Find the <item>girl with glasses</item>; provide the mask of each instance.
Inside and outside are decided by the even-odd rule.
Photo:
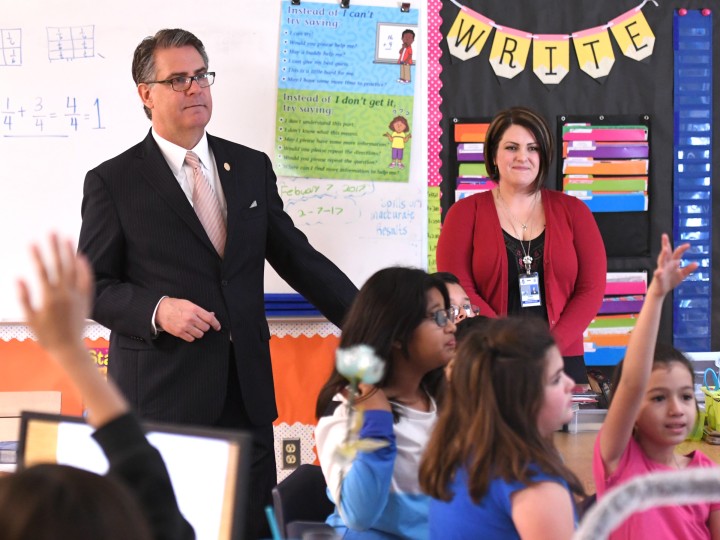
[[[455,321],[457,323],[467,318],[472,318],[476,316],[480,313],[480,308],[472,304],[468,295],[460,284],[459,278],[450,272],[435,272],[432,275],[441,279],[445,282],[451,302],[451,307],[455,312]]]
[[[463,336],[457,351],[453,370],[436,427],[431,436],[419,472],[421,489],[432,497],[429,513],[430,538],[447,540],[472,538],[495,539],[571,539],[576,519],[572,494],[584,495],[580,481],[563,463],[553,444],[553,433],[572,418],[571,401],[573,382],[563,371],[563,359],[545,324],[540,319],[502,318],[488,320]]]
[[[421,493],[418,484],[418,465],[430,433],[435,423],[437,410],[435,398],[443,381],[443,369],[455,353],[454,316],[444,282],[417,269],[395,267],[381,270],[372,276],[360,290],[344,321],[340,347],[347,348],[361,344],[369,345],[385,363],[385,373],[376,385],[362,385],[355,406],[365,410],[360,437],[384,440],[388,445],[375,451],[359,452],[352,463],[340,463],[334,452],[343,442],[347,433],[348,401],[348,382],[335,368],[319,395],[316,413],[319,419],[315,434],[319,458],[332,500],[341,504],[327,520],[344,539],[408,538],[417,539],[428,538],[427,521],[428,498]]]

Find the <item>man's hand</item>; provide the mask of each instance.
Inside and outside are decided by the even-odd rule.
[[[202,338],[211,327],[218,332],[222,327],[213,312],[209,312],[187,300],[168,297],[161,300],[156,313],[156,324],[165,331],[172,335],[189,342]]]

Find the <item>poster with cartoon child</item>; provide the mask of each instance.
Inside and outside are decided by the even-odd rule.
[[[414,148],[408,136],[410,122],[415,127],[418,117],[413,116],[416,80],[410,81],[410,75],[423,57],[425,38],[418,21],[420,10],[413,8],[406,13],[394,7],[354,4],[350,10],[337,9],[324,2],[305,0],[298,4],[282,0],[281,45],[279,54],[274,166],[277,176],[310,179],[328,179],[400,182],[410,182]],[[395,149],[392,166],[388,168],[386,132]],[[403,118],[398,127],[387,124],[398,115]],[[398,83],[398,70],[407,83]]]
[[[402,116],[395,116],[388,126],[391,131],[383,134],[391,142],[392,156],[389,168],[404,169],[403,158],[405,143],[413,136],[409,133],[410,129],[406,118]]]
[[[400,64],[400,77],[398,80],[399,83],[407,84],[411,83],[411,66],[413,62],[412,54],[413,55],[412,45],[415,39],[415,33],[410,28],[403,31],[401,38],[402,40],[402,46],[399,52],[398,64]]]

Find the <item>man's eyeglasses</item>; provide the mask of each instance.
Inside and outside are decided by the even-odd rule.
[[[456,320],[463,312],[465,317],[471,317],[479,315],[481,309],[477,306],[467,303],[460,306],[451,305],[449,308],[453,310]]]
[[[206,72],[193,76],[177,76],[166,80],[148,81],[144,84],[169,84],[174,91],[181,92],[187,91],[191,86],[194,80],[200,88],[205,88],[211,86],[214,82],[215,72]]]
[[[447,309],[439,310],[427,316],[427,318],[432,319],[439,327],[444,328],[449,321],[454,323],[455,319],[455,311],[451,308]]]

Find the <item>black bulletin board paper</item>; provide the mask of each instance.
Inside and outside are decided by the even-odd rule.
[[[441,40],[441,103],[443,143],[452,126],[452,119],[493,116],[498,110],[517,105],[529,106],[543,114],[554,131],[557,117],[563,115],[632,115],[649,114],[652,118],[651,168],[653,175],[650,197],[648,241],[640,240],[633,248],[633,254],[608,258],[608,271],[652,271],[654,263],[653,255],[659,251],[661,233],[673,231],[673,186],[673,15],[678,6],[659,1],[659,8],[648,2],[642,11],[656,38],[654,52],[647,62],[638,62],[624,56],[613,41],[615,63],[610,74],[601,84],[579,69],[574,51],[570,51],[571,71],[556,88],[547,89],[528,67],[512,79],[499,82],[489,62],[490,46],[486,45],[478,57],[463,62],[449,54],[446,40]],[[619,0],[615,2],[598,2],[594,0],[517,0],[513,2],[499,2],[495,0],[463,0],[462,4],[499,24],[537,34],[566,34],[602,25],[639,4],[638,0]],[[443,2],[441,10],[441,35],[446,36],[460,10],[451,2]],[[717,267],[713,272],[713,327],[720,325],[720,278]],[[713,113],[713,170],[720,170],[717,127],[720,121],[720,109],[715,107]],[[672,302],[665,302],[660,334],[666,342],[672,335]],[[621,242],[626,232],[620,227],[602,226],[606,245]],[[448,182],[451,148],[443,147],[441,154],[443,182]],[[714,9],[713,51],[720,50],[720,18]],[[700,10],[709,6],[702,0],[686,0],[681,7]],[[554,189],[558,184],[556,171],[552,169],[547,185]],[[713,84],[714,103],[720,102],[720,84]],[[720,212],[713,212],[714,230],[720,230]],[[720,332],[713,336],[713,350],[720,348]],[[713,258],[720,258],[720,243],[715,243]],[[443,211],[448,210],[443,198]]]

